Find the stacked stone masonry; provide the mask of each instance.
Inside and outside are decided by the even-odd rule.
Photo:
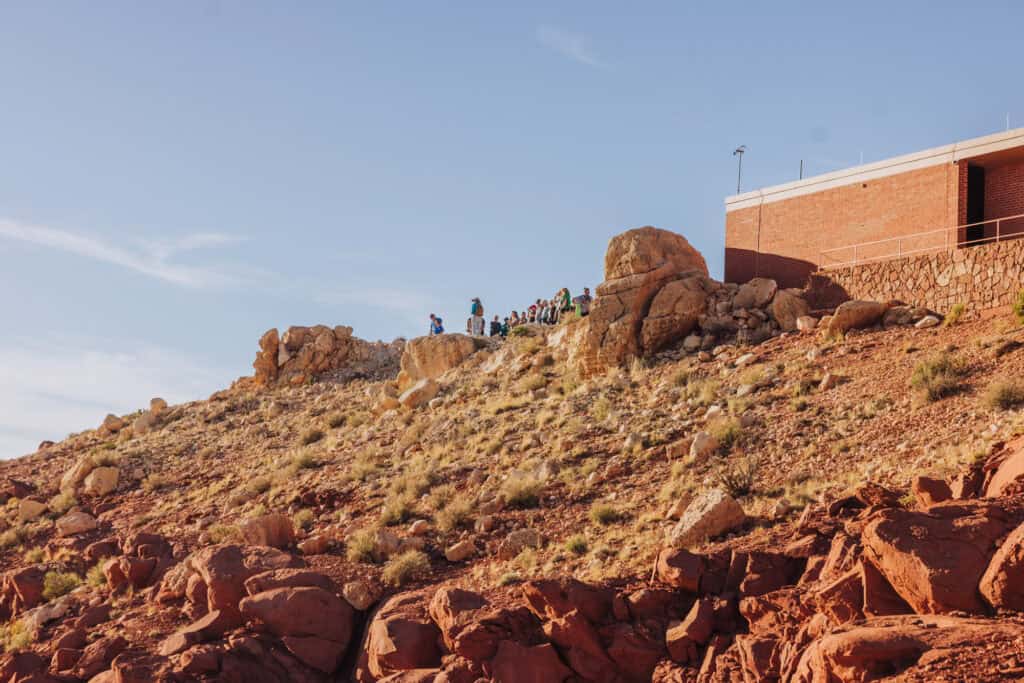
[[[965,304],[965,316],[973,317],[985,311],[1011,305],[1024,285],[1024,238],[905,258],[857,265],[818,273],[843,289],[849,298],[882,301],[898,300],[910,304],[923,306],[938,312],[947,312],[956,304]]]

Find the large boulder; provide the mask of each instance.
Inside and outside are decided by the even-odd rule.
[[[239,610],[245,618],[261,622],[274,634],[281,637],[286,647],[301,661],[325,673],[333,673],[340,663],[346,649],[353,630],[353,610],[346,602],[333,593],[318,587],[283,587],[265,591],[241,600]]]
[[[769,278],[756,277],[740,286],[733,300],[733,307],[739,309],[763,308],[771,302],[776,295],[778,288],[776,281]]]
[[[424,596],[420,593],[405,593],[391,598],[381,606],[368,627],[357,672],[357,681],[372,681],[400,672],[417,669],[436,668],[441,664],[441,632],[427,613]]]
[[[825,330],[826,335],[831,337],[840,336],[852,329],[858,329],[870,327],[880,322],[888,307],[886,303],[858,300],[844,302],[839,305],[831,317]]]
[[[90,495],[103,496],[115,490],[117,487],[119,479],[119,471],[117,467],[109,467],[106,466],[93,469],[84,480],[83,487],[83,493]]]
[[[789,332],[798,330],[798,320],[808,315],[810,308],[799,289],[781,289],[776,292],[770,304],[769,311],[772,317],[783,331]]]
[[[993,456],[985,466],[988,476],[984,489],[984,495],[988,498],[996,498],[1013,493],[1024,492],[1024,438],[1017,438],[1008,443],[1001,451]]]
[[[444,334],[413,339],[408,342],[401,357],[398,379],[398,390],[403,393],[420,381],[426,379],[434,380],[462,363],[479,348],[480,341],[463,334]]]
[[[605,254],[604,277],[606,281],[633,275],[651,272],[669,266],[671,270],[679,272],[695,270],[707,276],[708,270],[704,258],[683,236],[669,231],[648,226],[627,231],[616,236],[611,239]]]
[[[986,609],[978,590],[979,581],[988,566],[995,549],[995,543],[1012,527],[1006,511],[999,506],[983,503],[959,502],[935,505],[924,512],[914,512],[899,508],[884,509],[869,518],[862,533],[864,552],[901,597],[919,614],[959,612],[980,613]]]
[[[281,551],[269,547],[259,546],[219,545],[201,549],[189,558],[188,562],[205,589],[196,591],[195,596],[205,596],[208,610],[237,610],[239,601],[247,594],[245,583],[250,577],[270,570],[300,567],[304,564],[301,560]]]
[[[654,296],[647,314],[642,323],[640,346],[644,354],[655,353],[667,345],[689,334],[697,324],[699,316],[704,312],[708,295],[706,288],[707,279],[698,276],[670,282],[666,285]]]
[[[1024,524],[1020,524],[1003,542],[992,558],[979,583],[979,590],[986,601],[995,608],[1015,610],[1024,612]]]
[[[585,374],[592,374],[623,363],[631,358],[651,353],[685,336],[697,322],[697,317],[706,305],[707,291],[713,287],[703,257],[680,235],[650,227],[627,231],[611,239],[605,258],[605,281],[598,286],[590,314],[581,323],[581,331],[573,336],[569,357]]]
[[[672,546],[678,548],[684,548],[720,535],[745,523],[746,515],[738,502],[724,490],[715,488],[698,495],[689,505],[679,521],[671,532],[669,539]]]
[[[437,395],[440,390],[440,386],[434,379],[422,379],[403,392],[397,399],[399,404],[408,409],[412,410],[427,404],[432,399]]]

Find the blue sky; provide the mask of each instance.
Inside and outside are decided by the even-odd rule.
[[[0,457],[30,452],[39,441],[97,424],[107,411],[126,412],[160,394],[172,402],[204,397],[249,370],[259,335],[269,327],[320,323],[353,325],[358,335],[372,339],[421,334],[432,310],[457,329],[472,296],[481,296],[489,312],[508,311],[566,285],[573,291],[599,283],[606,239],[623,229],[650,224],[682,232],[703,252],[716,275],[722,268],[723,197],[735,190],[735,146],[745,143],[744,188],[794,180],[802,157],[808,175],[1004,129],[1007,112],[1013,126],[1024,125],[1019,32],[1024,13],[1019,3],[881,2],[846,3],[550,2],[482,3],[42,2],[0,5],[0,381]]]

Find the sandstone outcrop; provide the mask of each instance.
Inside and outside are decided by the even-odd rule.
[[[313,327],[293,326],[280,335],[276,328],[267,331],[259,340],[260,349],[253,364],[255,375],[253,380],[257,386],[298,385],[323,377],[343,382],[356,377],[381,378],[394,375],[404,344],[404,340],[396,340],[392,343],[370,342],[354,337],[350,327],[342,326],[330,327],[318,325]]]
[[[450,370],[458,366],[485,344],[484,340],[461,334],[444,334],[417,338],[406,343],[400,362],[400,370],[397,380],[398,391],[403,393],[422,380],[436,380]]]

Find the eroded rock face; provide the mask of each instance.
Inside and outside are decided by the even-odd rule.
[[[611,239],[605,258],[605,281],[596,288],[596,296],[589,316],[580,323],[585,329],[577,336],[570,356],[587,375],[624,363],[629,358],[656,352],[666,344],[676,341],[693,329],[706,305],[708,290],[713,287],[703,257],[680,235],[651,227],[629,230]]]
[[[266,332],[259,341],[260,349],[253,364],[255,372],[253,380],[257,386],[286,385],[298,385],[324,375],[345,379],[360,377],[377,378],[394,375],[405,341],[397,340],[389,344],[381,342],[368,342],[353,336],[351,327],[342,326],[330,327],[319,325],[311,327],[293,326],[280,336],[276,328]]]
[[[979,584],[979,589],[985,600],[995,608],[1024,611],[1024,524],[1020,524],[1004,541],[992,558]]]

